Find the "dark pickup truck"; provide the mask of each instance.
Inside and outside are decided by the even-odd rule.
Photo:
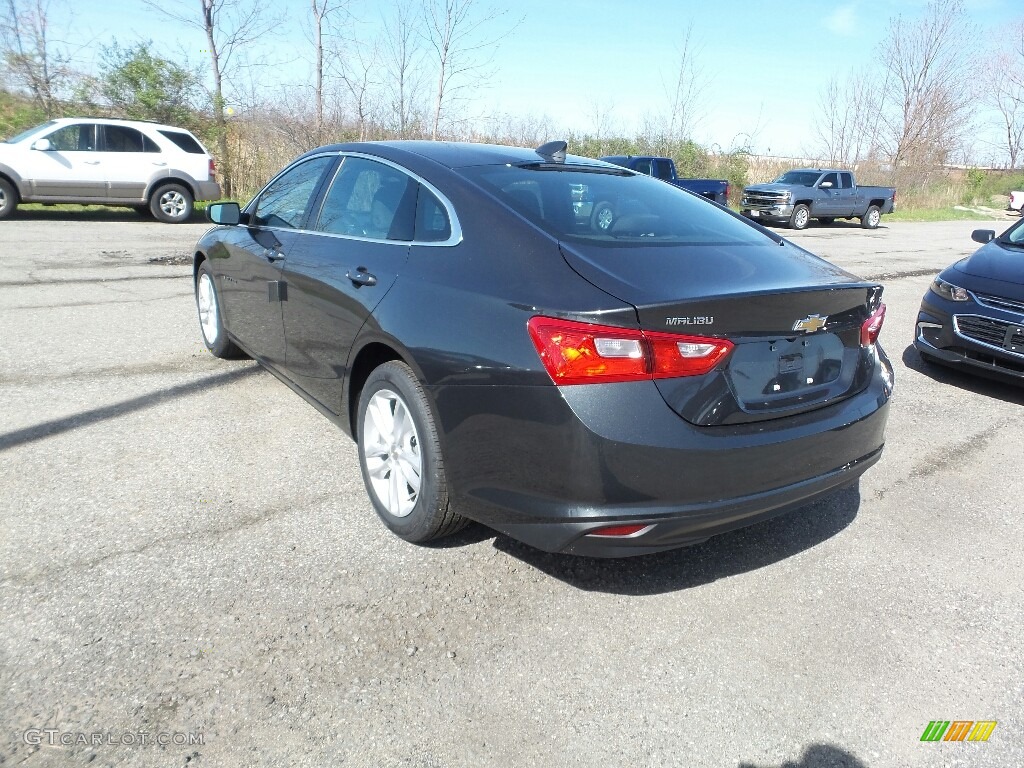
[[[631,169],[637,172],[656,177],[676,186],[724,205],[728,205],[729,185],[728,180],[698,179],[690,179],[678,177],[673,160],[665,157],[643,156],[603,156],[600,160]]]
[[[741,214],[759,221],[785,223],[794,229],[801,230],[807,227],[812,217],[828,225],[836,219],[859,219],[863,228],[874,229],[880,224],[881,215],[894,211],[896,190],[890,187],[857,186],[851,172],[831,169],[798,169],[787,172],[769,184],[750,185],[744,188],[741,203]]]

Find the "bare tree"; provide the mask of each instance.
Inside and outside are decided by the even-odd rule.
[[[228,151],[225,87],[241,63],[242,55],[246,48],[269,32],[277,24],[277,19],[266,14],[264,4],[258,0],[198,0],[197,14],[181,9],[180,4],[172,6],[160,0],[143,0],[153,9],[168,17],[185,25],[202,30],[207,40],[213,84],[212,101],[223,180],[226,194],[232,195],[231,165]]]
[[[433,108],[431,138],[437,140],[442,114],[454,112],[454,104],[468,87],[481,88],[493,74],[488,69],[500,40],[512,32],[511,28],[493,35],[489,32],[493,25],[505,12],[492,9],[481,9],[478,16],[476,0],[422,0],[427,42],[434,55],[434,63],[437,67],[437,85]]]
[[[818,141],[813,153],[834,165],[852,166],[877,152],[879,140],[878,134],[879,126],[878,117],[880,83],[876,80],[877,74],[868,69],[852,71],[843,78],[836,76],[829,80],[820,93],[814,123]]]
[[[693,43],[693,26],[691,21],[679,46],[675,82],[671,88],[665,88],[670,105],[668,124],[668,139],[672,141],[690,138],[701,108],[701,101],[710,81],[699,61],[704,47]]]
[[[0,41],[3,45],[3,63],[12,83],[22,86],[30,93],[33,100],[49,118],[58,112],[58,98],[74,77],[69,55],[66,50],[55,45],[52,39],[49,18],[50,0],[6,0],[4,8],[5,13],[0,22]]]
[[[329,29],[333,20],[347,12],[349,0],[310,0],[313,44],[315,52],[314,74],[315,80],[315,110],[317,143],[323,143],[324,129],[325,80],[325,38],[329,33]],[[339,36],[336,36],[335,44],[330,47],[332,54],[337,54]]]
[[[385,87],[387,106],[395,128],[401,138],[407,138],[414,122],[418,122],[418,117],[421,107],[417,94],[421,92],[423,51],[420,45],[421,39],[416,29],[417,14],[409,0],[396,0],[391,16],[383,19],[384,32],[381,48],[383,68],[388,77]]]
[[[911,21],[899,16],[891,22],[889,32],[880,49],[886,79],[879,111],[882,121],[881,143],[895,171],[906,166],[922,168],[943,164],[958,147],[968,132],[976,102],[969,51],[973,49],[974,33],[961,0],[931,0],[920,17]]]
[[[345,91],[350,98],[355,117],[359,141],[366,140],[374,118],[377,91],[379,86],[376,75],[379,70],[378,58],[380,47],[375,43],[369,46],[354,45],[350,48],[349,55],[339,61],[339,77]],[[402,134],[404,138],[404,125]]]

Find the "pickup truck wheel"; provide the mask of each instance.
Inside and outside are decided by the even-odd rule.
[[[863,228],[874,229],[879,226],[881,214],[880,209],[876,206],[872,205],[867,210],[865,214],[861,218],[861,224]]]
[[[790,227],[795,230],[803,230],[808,226],[810,219],[810,209],[804,204],[798,204],[794,209],[790,221]]]
[[[10,216],[16,208],[18,203],[18,197],[17,192],[13,186],[6,179],[0,178],[0,220]]]

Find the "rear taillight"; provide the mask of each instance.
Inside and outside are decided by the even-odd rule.
[[[878,307],[864,322],[861,327],[860,338],[861,346],[867,346],[876,343],[884,321],[886,309],[886,305],[882,302]]]
[[[214,159],[210,157],[208,167],[208,172],[210,180],[214,180],[216,175],[216,164]]]
[[[606,383],[703,375],[714,369],[732,350],[733,344],[727,340],[620,328],[535,316],[528,323],[529,333],[545,367],[554,382],[559,385]]]

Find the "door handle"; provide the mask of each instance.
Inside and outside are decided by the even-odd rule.
[[[101,162],[97,160],[84,160],[83,162],[84,164],[93,165],[97,165]]]
[[[270,262],[274,262],[285,259],[285,255],[274,249],[268,248],[264,250],[264,257]]]
[[[167,163],[165,162],[158,162],[154,161],[153,163],[152,161],[152,165],[159,167],[166,167]]]
[[[376,285],[377,279],[375,275],[367,272],[365,267],[358,267],[355,271],[351,270],[346,273],[346,277],[350,280],[357,286],[371,286]]]

